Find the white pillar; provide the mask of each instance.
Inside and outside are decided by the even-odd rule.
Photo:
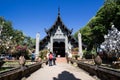
[[[51,36],[50,44],[51,42],[50,47],[51,45],[50,49],[50,52],[53,52],[53,36]]]
[[[82,48],[82,44],[81,33],[78,33],[78,38],[79,46],[78,44],[79,48],[79,53],[81,59],[83,55]]]
[[[38,32],[36,35],[36,48],[35,53],[37,58],[39,55],[39,46],[40,34]]]
[[[65,40],[65,52],[69,53],[68,52],[68,39],[66,35]]]

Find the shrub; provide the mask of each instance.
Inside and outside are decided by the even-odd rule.
[[[48,52],[48,50],[44,49],[45,50],[41,50],[40,53],[40,57],[41,59],[45,59]]]
[[[79,56],[80,57],[81,56],[77,54],[73,54],[72,57],[72,58],[77,60]]]
[[[29,54],[29,52],[26,46],[23,46],[20,45],[16,46],[16,53],[14,54],[18,59],[20,55],[24,55],[25,57],[25,59],[30,59]]]

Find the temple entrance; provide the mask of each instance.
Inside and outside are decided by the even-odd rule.
[[[65,43],[63,42],[54,42],[53,45],[53,52],[56,52],[56,57],[60,56],[61,57],[65,57]]]

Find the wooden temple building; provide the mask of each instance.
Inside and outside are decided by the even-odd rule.
[[[68,53],[72,48],[77,47],[78,47],[78,42],[72,35],[73,28],[72,30],[71,28],[71,30],[66,27],[62,21],[60,15],[60,11],[58,8],[58,14],[57,19],[53,25],[49,29],[45,29],[45,31],[47,35],[47,36],[44,37],[40,42],[40,50],[44,49],[48,49],[52,52],[56,52],[57,57],[59,55],[61,57],[65,57],[65,53],[67,52]]]

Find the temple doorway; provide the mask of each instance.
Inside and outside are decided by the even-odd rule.
[[[63,42],[54,42],[53,45],[53,52],[56,52],[56,57],[65,57],[65,43]]]

